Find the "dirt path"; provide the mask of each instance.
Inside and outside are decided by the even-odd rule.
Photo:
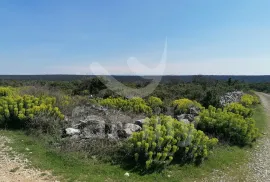
[[[11,142],[11,140],[6,137],[1,135],[1,130],[0,132],[0,182],[51,182],[55,181],[48,172],[42,172],[36,169],[31,168],[27,167],[29,166],[29,161],[21,155],[17,154],[9,147],[5,144]]]
[[[258,182],[270,182],[270,95],[263,93],[257,93],[257,94],[260,98],[263,106],[267,115],[268,126],[265,130],[265,136],[260,140],[258,145],[255,150],[251,155],[251,160],[249,164],[250,174],[252,174],[250,180]]]

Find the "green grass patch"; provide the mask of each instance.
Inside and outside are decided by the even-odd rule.
[[[261,105],[259,105],[254,108],[254,113],[253,117],[256,121],[256,127],[259,128],[260,131],[262,132],[266,131],[264,130],[267,129],[267,118],[266,114],[264,110],[264,107]]]
[[[224,145],[219,144],[215,149],[208,160],[204,161],[199,167],[192,164],[182,166],[176,165],[169,166],[167,169],[160,173],[155,173],[144,175],[132,172],[122,168],[118,165],[114,165],[87,158],[83,154],[73,153],[61,153],[48,147],[43,141],[36,137],[24,135],[26,134],[21,131],[12,131],[0,130],[0,134],[1,134],[13,139],[13,143],[9,144],[16,152],[22,153],[31,161],[33,166],[44,170],[48,170],[52,171],[53,175],[59,176],[61,181],[89,181],[94,182],[105,181],[110,182],[115,181],[119,182],[150,181],[160,181],[179,182],[183,181],[188,182],[195,181],[199,181],[203,178],[211,177],[211,173],[215,170],[226,172],[228,172],[240,180],[244,178],[246,174],[239,172],[239,168],[248,161],[248,151],[252,150],[248,147],[242,148],[235,146]],[[257,122],[257,127],[262,130],[266,127],[266,117],[262,105],[255,108],[254,118]],[[129,177],[123,176],[127,172],[131,173]]]
[[[202,165],[198,166],[191,164],[182,166],[176,165],[171,166],[161,173],[155,173],[141,176],[137,173],[133,173],[124,169],[117,165],[112,165],[107,163],[103,163],[92,159],[86,158],[82,155],[74,153],[60,153],[45,146],[41,141],[34,137],[26,136],[22,131],[1,131],[0,133],[5,135],[13,139],[13,143],[11,145],[15,151],[22,153],[31,161],[33,166],[45,170],[52,170],[53,175],[60,176],[61,181],[123,181],[127,182],[138,181],[170,181],[174,182],[185,181],[195,181],[207,176],[214,170],[223,170],[225,171],[229,168],[236,168],[243,163],[246,155],[245,150],[235,146],[234,147],[219,145],[214,151],[209,160],[206,160]],[[125,172],[130,172],[130,177],[124,177]],[[27,147],[30,151],[26,150]]]

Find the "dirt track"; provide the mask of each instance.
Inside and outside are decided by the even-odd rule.
[[[11,148],[6,146],[6,143],[8,143],[12,141],[6,137],[1,135],[1,130],[0,132],[0,182],[49,182],[55,181],[50,175],[48,172],[43,172],[36,169],[31,168],[27,167],[29,166],[29,162],[27,159],[20,155],[13,152]]]
[[[270,182],[270,96],[269,94],[261,93],[257,93],[257,94],[260,98],[265,110],[267,117],[268,124],[266,129],[265,130],[265,136],[259,141],[259,145],[258,146],[252,154],[251,161],[249,164],[250,173],[252,174],[250,181],[265,182]]]

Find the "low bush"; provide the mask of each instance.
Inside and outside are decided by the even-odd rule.
[[[201,131],[195,129],[193,125],[189,125],[178,121],[169,116],[154,116],[146,120],[143,126],[143,130],[137,133],[133,133],[132,137],[128,140],[129,144],[128,150],[129,156],[132,156],[135,161],[139,164],[143,165],[146,169],[155,168],[159,169],[164,167],[169,164],[173,161],[180,163],[186,160],[201,162],[208,156],[209,152],[218,141],[216,138],[210,139]]]
[[[227,110],[217,109],[212,106],[209,106],[209,108],[205,110],[200,113],[200,120],[197,127],[203,131],[216,136],[230,142],[230,143],[240,145],[244,145],[251,144],[259,135],[258,130],[255,126],[255,121],[251,118],[245,118],[241,115],[226,111]]]
[[[244,118],[251,117],[253,114],[253,110],[249,108],[244,107],[242,104],[238,103],[230,103],[232,104],[228,104],[227,107],[226,105],[224,109],[228,111],[228,112],[232,112],[236,114],[238,114],[244,117]]]
[[[249,107],[253,105],[259,104],[260,102],[258,97],[256,96],[255,96],[248,94],[244,94],[241,98],[241,99],[240,103],[247,107]]]
[[[55,98],[51,97],[40,97],[40,98],[28,95],[22,96],[15,95],[13,96],[0,97],[0,126],[2,126],[14,128],[18,128],[25,127],[26,121],[27,121],[34,118],[34,116],[40,113],[48,113],[48,115],[61,119],[64,119],[64,116],[57,107],[54,107],[56,101]]]
[[[147,104],[153,109],[158,107],[162,107],[163,103],[161,99],[157,97],[151,96],[147,99]]]
[[[174,114],[186,114],[190,113],[190,109],[193,107],[199,109],[199,110],[203,109],[203,108],[200,103],[185,98],[183,99],[175,100],[172,105],[173,105],[174,109]]]
[[[150,106],[154,114],[160,114],[162,110],[164,105],[162,100],[160,98],[152,96],[150,96],[147,100],[147,105]]]
[[[2,97],[4,96],[8,96],[12,94],[13,92],[14,94],[15,89],[10,87],[0,87],[0,98],[2,95]]]
[[[45,134],[49,135],[52,137],[57,137],[59,138],[62,134],[61,128],[63,128],[63,121],[58,117],[56,117],[48,112],[38,112],[40,113],[36,113],[32,118],[25,120],[25,127],[31,135],[32,134],[44,135]]]
[[[134,97],[130,99],[124,99],[120,97],[116,98],[115,98],[110,97],[106,99],[102,99],[98,100],[98,103],[103,106],[105,106],[111,108],[118,109],[124,111],[130,111],[135,113],[139,113],[152,114],[152,110],[150,106],[148,106],[146,102],[142,98],[138,97]]]
[[[66,94],[62,91],[51,89],[47,86],[26,86],[24,87],[19,88],[19,95],[23,96],[26,95],[31,95],[39,98],[42,97],[51,97],[55,98],[55,106],[59,108],[63,114],[64,113],[66,115],[70,115],[75,106],[80,105],[82,101],[82,98],[88,98],[84,96],[71,96]]]

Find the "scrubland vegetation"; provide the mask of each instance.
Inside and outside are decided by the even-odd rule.
[[[35,154],[42,157],[38,160],[34,153],[32,158],[37,166],[53,170],[72,181],[76,178],[83,180],[108,180],[109,172],[104,173],[106,177],[101,173],[94,178],[96,174],[86,170],[100,170],[103,166],[106,171],[114,171],[109,179],[123,181],[125,171],[131,171],[134,176],[127,180],[141,180],[145,181],[155,179],[159,181],[165,174],[168,179],[169,171],[173,171],[174,177],[167,181],[179,181],[175,177],[188,181],[193,179],[200,178],[201,173],[210,174],[211,167],[216,168],[228,166],[238,160],[231,156],[244,157],[243,151],[252,145],[260,135],[260,131],[257,127],[262,121],[254,120],[253,113],[258,114],[258,110],[253,110],[258,107],[259,101],[258,97],[250,92],[249,85],[230,80],[226,82],[210,80],[199,77],[195,77],[191,83],[162,83],[148,98],[141,98],[137,96],[130,98],[121,97],[107,89],[101,81],[95,78],[90,80],[74,81],[70,83],[64,82],[40,82],[32,83],[22,81],[17,85],[0,87],[0,128],[7,130],[2,133],[17,139],[22,139],[29,142]],[[88,154],[93,153],[89,149],[65,151],[63,145],[71,145],[61,138],[65,123],[65,117],[71,115],[72,109],[79,105],[92,105],[92,104],[119,111],[129,114],[143,114],[146,118],[143,123],[141,131],[135,132],[127,139],[123,139],[115,142],[107,141],[109,145],[114,145],[113,149],[105,146],[102,150],[108,150],[94,156]],[[219,98],[228,91],[242,90],[246,92],[241,98],[240,103],[231,103],[222,108]],[[197,112],[195,116],[195,123],[187,123],[177,120],[176,116],[183,114],[192,114],[193,110]],[[125,84],[136,88],[143,87],[145,83],[126,83]],[[78,166],[82,171],[81,177],[78,170],[73,176],[69,173]],[[198,171],[197,176],[192,172],[189,177],[183,174],[192,170]],[[23,142],[17,146],[19,150],[28,144]],[[60,165],[72,165],[65,169],[61,169]],[[221,157],[225,160],[231,160],[220,164]],[[42,144],[38,144],[35,150],[35,144],[42,140]],[[39,161],[49,160],[45,165]],[[84,163],[89,160],[89,164]],[[12,133],[14,129],[18,130]],[[230,151],[236,152],[231,154]]]

